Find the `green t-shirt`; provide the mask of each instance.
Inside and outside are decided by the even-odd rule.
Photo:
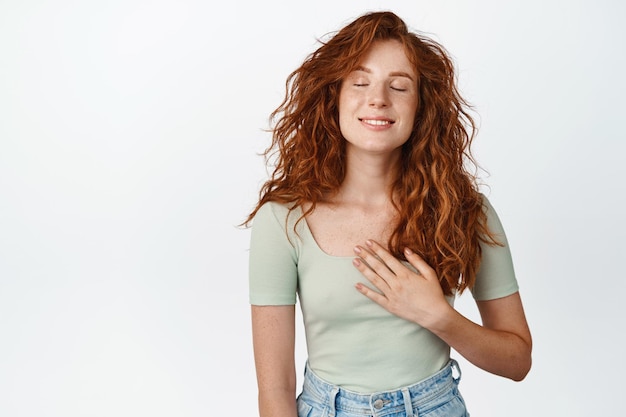
[[[357,291],[354,287],[358,281],[372,286],[352,264],[353,256],[347,257],[330,256],[321,250],[314,239],[305,220],[299,222],[295,234],[293,226],[302,213],[298,207],[288,217],[288,207],[271,202],[262,206],[254,218],[252,227],[249,266],[250,304],[256,305],[294,305],[298,296],[302,310],[306,336],[309,366],[322,379],[352,391],[367,393],[389,390],[413,384],[439,371],[449,361],[450,349],[448,345],[429,331],[416,324],[393,315]],[[486,198],[484,198],[490,228],[505,247],[484,245],[481,265],[472,294],[476,300],[496,299],[515,293],[518,289],[507,241],[499,219]],[[452,305],[455,300],[451,296],[448,300]]]

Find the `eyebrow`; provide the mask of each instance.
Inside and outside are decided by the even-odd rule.
[[[414,82],[414,79],[409,73],[401,71],[396,71],[389,73],[389,76],[402,77],[403,77],[407,78]],[[354,71],[362,71],[368,73],[372,73],[371,69],[361,66],[357,66]]]

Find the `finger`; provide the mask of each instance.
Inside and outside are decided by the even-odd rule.
[[[395,276],[393,272],[380,257],[373,252],[370,247],[368,250],[360,246],[356,246],[354,249],[355,253],[364,261],[367,266],[375,272],[381,277],[386,280],[392,280]]]
[[[405,255],[410,264],[417,269],[420,274],[425,277],[429,278],[433,276],[436,278],[436,273],[434,269],[420,256],[409,248],[405,248]]]
[[[381,260],[388,269],[396,275],[403,268],[407,268],[400,261],[381,245],[377,242],[373,240],[367,240],[366,244],[373,254]]]
[[[380,291],[384,293],[389,291],[391,287],[389,285],[388,281],[382,277],[369,265],[363,260],[359,258],[355,258],[353,261],[353,265]]]
[[[365,285],[361,283],[356,283],[355,287],[358,291],[373,301],[384,307],[388,304],[388,299],[384,295],[377,292],[371,289]]]

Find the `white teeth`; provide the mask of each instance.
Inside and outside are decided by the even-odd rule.
[[[363,122],[372,125],[381,126],[391,124],[391,122],[386,120],[376,120],[366,119],[362,119]]]

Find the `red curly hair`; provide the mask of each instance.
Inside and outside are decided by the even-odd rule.
[[[406,246],[418,253],[436,270],[445,294],[450,295],[473,286],[481,257],[480,242],[499,244],[487,227],[487,220],[475,176],[468,171],[467,166],[477,167],[469,149],[476,130],[475,123],[468,112],[469,104],[459,95],[452,61],[443,47],[432,40],[409,31],[405,23],[392,12],[376,12],[363,15],[343,28],[314,52],[287,78],[285,99],[269,118],[273,123],[272,143],[264,153],[268,162],[273,158],[274,171],[261,188],[259,202],[243,224],[249,224],[261,206],[270,201],[286,204],[293,208],[310,204],[299,220],[314,210],[316,204],[339,189],[345,174],[346,142],[340,131],[338,105],[339,92],[344,78],[357,67],[373,43],[377,41],[394,40],[400,41],[418,76],[418,102],[412,134],[403,146],[400,166],[391,191],[392,200],[399,214],[399,221],[392,233],[388,246],[393,255],[404,260],[403,250]]]

